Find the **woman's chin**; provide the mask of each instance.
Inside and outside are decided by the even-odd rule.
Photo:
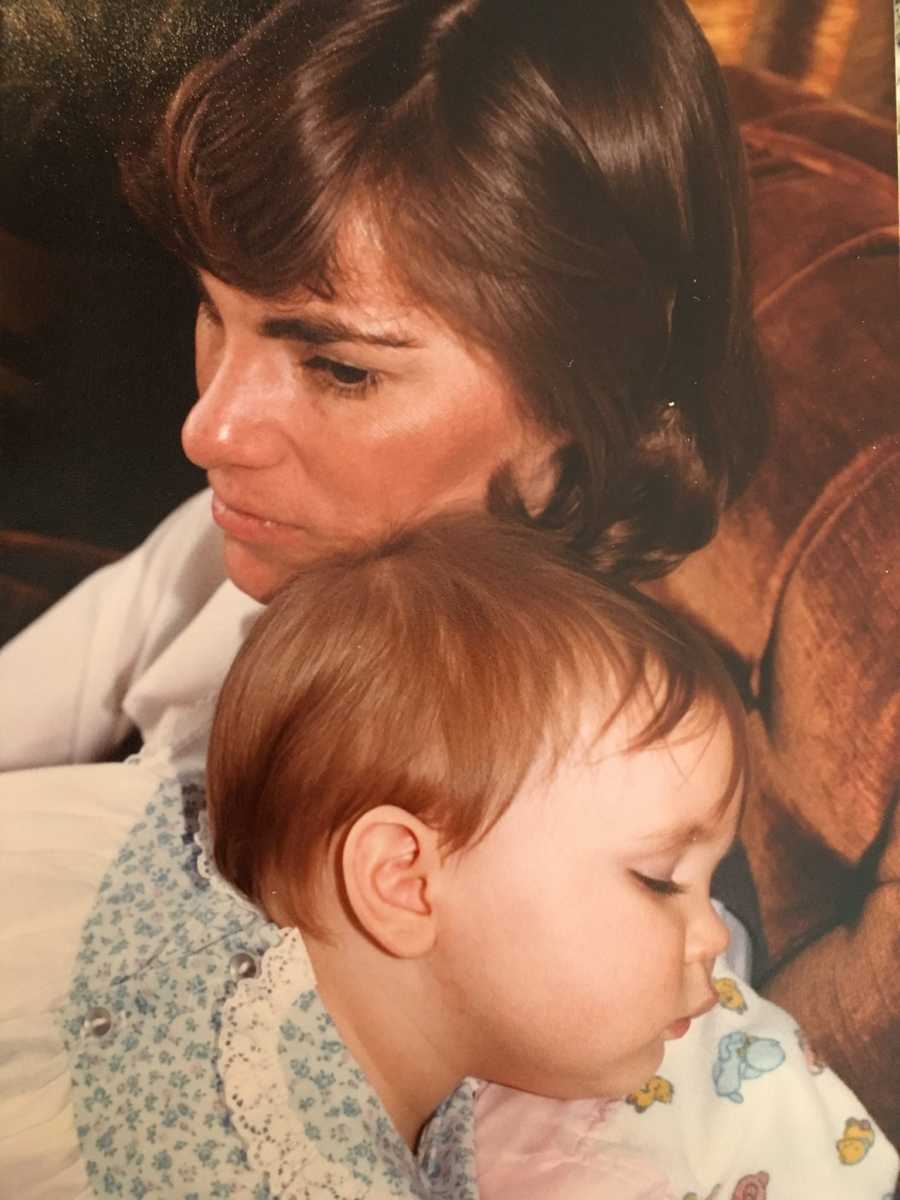
[[[289,564],[270,557],[258,548],[227,535],[224,540],[223,555],[226,574],[235,587],[262,604],[268,603],[281,586],[287,581],[300,564]]]

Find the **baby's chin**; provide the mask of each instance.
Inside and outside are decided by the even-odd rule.
[[[500,1086],[550,1100],[573,1102],[610,1101],[621,1100],[642,1090],[654,1076],[662,1063],[665,1043],[660,1039],[622,1061],[604,1064],[589,1074],[556,1078],[521,1076],[504,1081]]]
[[[659,1039],[620,1063],[612,1064],[599,1075],[594,1089],[591,1094],[596,1098],[610,1100],[621,1100],[643,1089],[656,1074],[663,1061],[665,1047],[663,1040]]]

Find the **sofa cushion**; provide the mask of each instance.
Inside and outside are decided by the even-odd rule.
[[[71,539],[57,538],[17,531],[0,531],[0,645],[17,633],[89,573],[115,560],[118,556],[116,552]]]
[[[764,463],[707,548],[692,557],[658,588],[665,598],[697,616],[738,662],[751,703],[751,731],[760,775],[742,831],[755,877],[774,968],[766,989],[810,1030],[823,1052],[872,1109],[891,1137],[900,1142],[896,1076],[887,1049],[900,1045],[900,996],[886,982],[900,960],[900,852],[894,823],[900,762],[900,637],[900,309],[897,288],[897,198],[895,180],[842,149],[823,146],[757,120],[744,129],[751,162],[756,311],[773,402],[773,431]]]

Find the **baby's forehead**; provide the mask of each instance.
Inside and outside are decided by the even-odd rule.
[[[608,862],[659,863],[659,870],[668,870],[693,841],[715,846],[718,856],[725,852],[738,831],[742,791],[732,786],[732,749],[728,723],[720,720],[704,732],[693,725],[684,736],[634,749],[611,729],[606,737],[577,740],[556,761],[548,748],[502,816],[489,848],[515,861],[556,860],[578,871],[586,864]],[[496,858],[485,865],[494,870]]]
[[[680,746],[679,757],[684,758],[692,749],[699,762],[710,742],[724,736],[734,754],[736,731],[723,699],[708,690],[679,707],[660,700],[660,681],[653,672],[625,692],[607,687],[603,692],[587,684],[580,694],[568,697],[565,706],[567,714],[558,727],[562,732],[562,739],[556,742],[556,756],[560,764],[598,766],[614,757],[631,760],[635,768],[651,764],[656,756],[670,754]],[[551,731],[548,748],[554,745]]]
[[[646,818],[649,806],[638,802],[651,795],[654,799],[654,821],[668,813],[681,829],[696,825],[698,836],[707,826],[718,823],[728,812],[734,799],[739,808],[743,792],[743,769],[736,753],[735,736],[723,707],[711,700],[690,708],[684,718],[661,738],[643,744],[650,715],[647,703],[632,703],[610,719],[610,709],[585,702],[572,723],[570,740],[560,743],[545,742],[522,791],[537,797],[544,793],[557,804],[567,796],[596,796],[598,803],[611,799],[624,806],[621,816],[633,814],[635,824]]]

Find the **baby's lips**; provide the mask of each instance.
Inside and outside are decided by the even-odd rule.
[[[691,1024],[691,1018],[683,1017],[672,1023],[663,1033],[664,1040],[676,1040],[685,1036],[690,1028]]]
[[[667,1041],[681,1038],[687,1033],[693,1021],[711,1011],[718,1002],[718,996],[714,994],[710,999],[687,1015],[673,1022],[666,1030],[664,1036]]]

